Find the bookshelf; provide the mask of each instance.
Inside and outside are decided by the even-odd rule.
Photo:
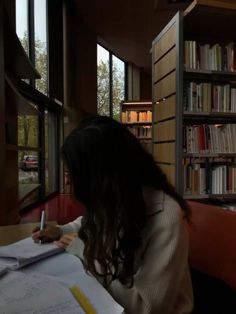
[[[152,147],[152,141],[151,143],[152,137],[152,101],[125,101],[121,103],[121,116],[120,121],[127,126],[130,131],[136,136],[144,147],[151,153]]]
[[[5,225],[14,224],[19,222],[19,203],[18,164],[18,128],[17,119],[18,115],[38,115],[39,113],[35,106],[23,97],[18,90],[18,83],[20,79],[26,79],[41,78],[30,62],[16,34],[13,23],[14,19],[10,19],[9,13],[6,9],[2,0],[0,3],[0,41],[2,49],[0,55],[0,81],[1,85],[0,106],[0,126],[0,144],[1,148],[0,155],[0,173],[1,177],[0,194],[1,207],[0,216],[0,225]]]
[[[167,176],[169,180],[184,198],[197,200],[230,199],[236,198],[236,146],[235,142],[236,134],[236,36],[233,31],[236,26],[236,4],[224,1],[214,1],[194,0],[185,11],[179,11],[168,23],[154,40],[152,46],[152,58],[153,118],[153,154],[156,162]]]

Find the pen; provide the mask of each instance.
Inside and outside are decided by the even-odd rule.
[[[40,231],[44,229],[45,219],[45,210],[42,210],[41,214],[40,227]],[[42,240],[41,239],[40,244],[42,244]]]

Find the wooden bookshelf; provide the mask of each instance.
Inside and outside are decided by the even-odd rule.
[[[125,101],[121,103],[121,111],[120,109],[121,114],[120,119],[121,123],[125,124],[129,129],[140,141],[145,148],[151,153],[152,147],[151,141],[152,139],[152,101]]]
[[[224,1],[212,1],[196,0],[184,11],[179,11],[168,23],[154,40],[152,46],[153,128],[153,154],[156,162],[164,172],[180,194],[186,198],[193,199],[236,198],[236,148],[234,144],[236,136],[236,36],[233,31],[236,27],[236,4]]]
[[[8,15],[8,11],[6,10],[4,1],[0,1],[0,43],[1,47],[0,56],[0,144],[1,148],[0,153],[0,174],[1,178],[0,189],[0,202],[1,206],[0,217],[0,225],[4,225],[15,224],[19,222],[19,194],[18,171],[18,115],[38,115],[39,113],[36,107],[22,96],[19,91],[17,86],[20,79],[27,79],[40,78],[39,73],[35,70],[27,56],[17,36],[12,23]]]

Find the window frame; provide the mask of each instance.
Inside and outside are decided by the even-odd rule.
[[[51,40],[48,20],[49,12],[49,1],[46,0],[46,34],[47,56],[47,95],[44,94],[36,88],[35,80],[29,80],[29,84],[22,80],[18,84],[19,92],[25,97],[37,105],[40,113],[41,113],[38,118],[38,148],[26,147],[23,148],[37,152],[39,161],[38,165],[38,178],[40,185],[38,201],[34,202],[27,206],[21,208],[20,212],[26,211],[41,204],[59,193],[60,189],[60,162],[59,158],[60,154],[60,121],[61,113],[63,108],[50,96],[50,86],[49,82],[50,74],[54,70],[50,68],[49,57],[49,38]],[[56,170],[55,172],[56,190],[46,195],[45,168],[45,122],[44,124],[45,118],[44,113],[46,109],[51,113],[55,114],[55,129],[56,137],[55,142]],[[30,61],[35,68],[35,31],[34,1],[30,0],[27,0],[27,6],[28,44],[29,49],[28,54]],[[22,150],[23,147],[19,147],[19,151]]]

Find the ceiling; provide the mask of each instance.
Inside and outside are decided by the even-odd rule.
[[[100,43],[119,57],[125,61],[131,62],[141,68],[145,71],[151,73],[151,56],[150,51],[153,39],[157,36],[160,31],[175,13],[180,9],[184,9],[191,1],[181,0],[183,1],[173,0],[75,0],[81,17],[84,21],[98,36]]]

